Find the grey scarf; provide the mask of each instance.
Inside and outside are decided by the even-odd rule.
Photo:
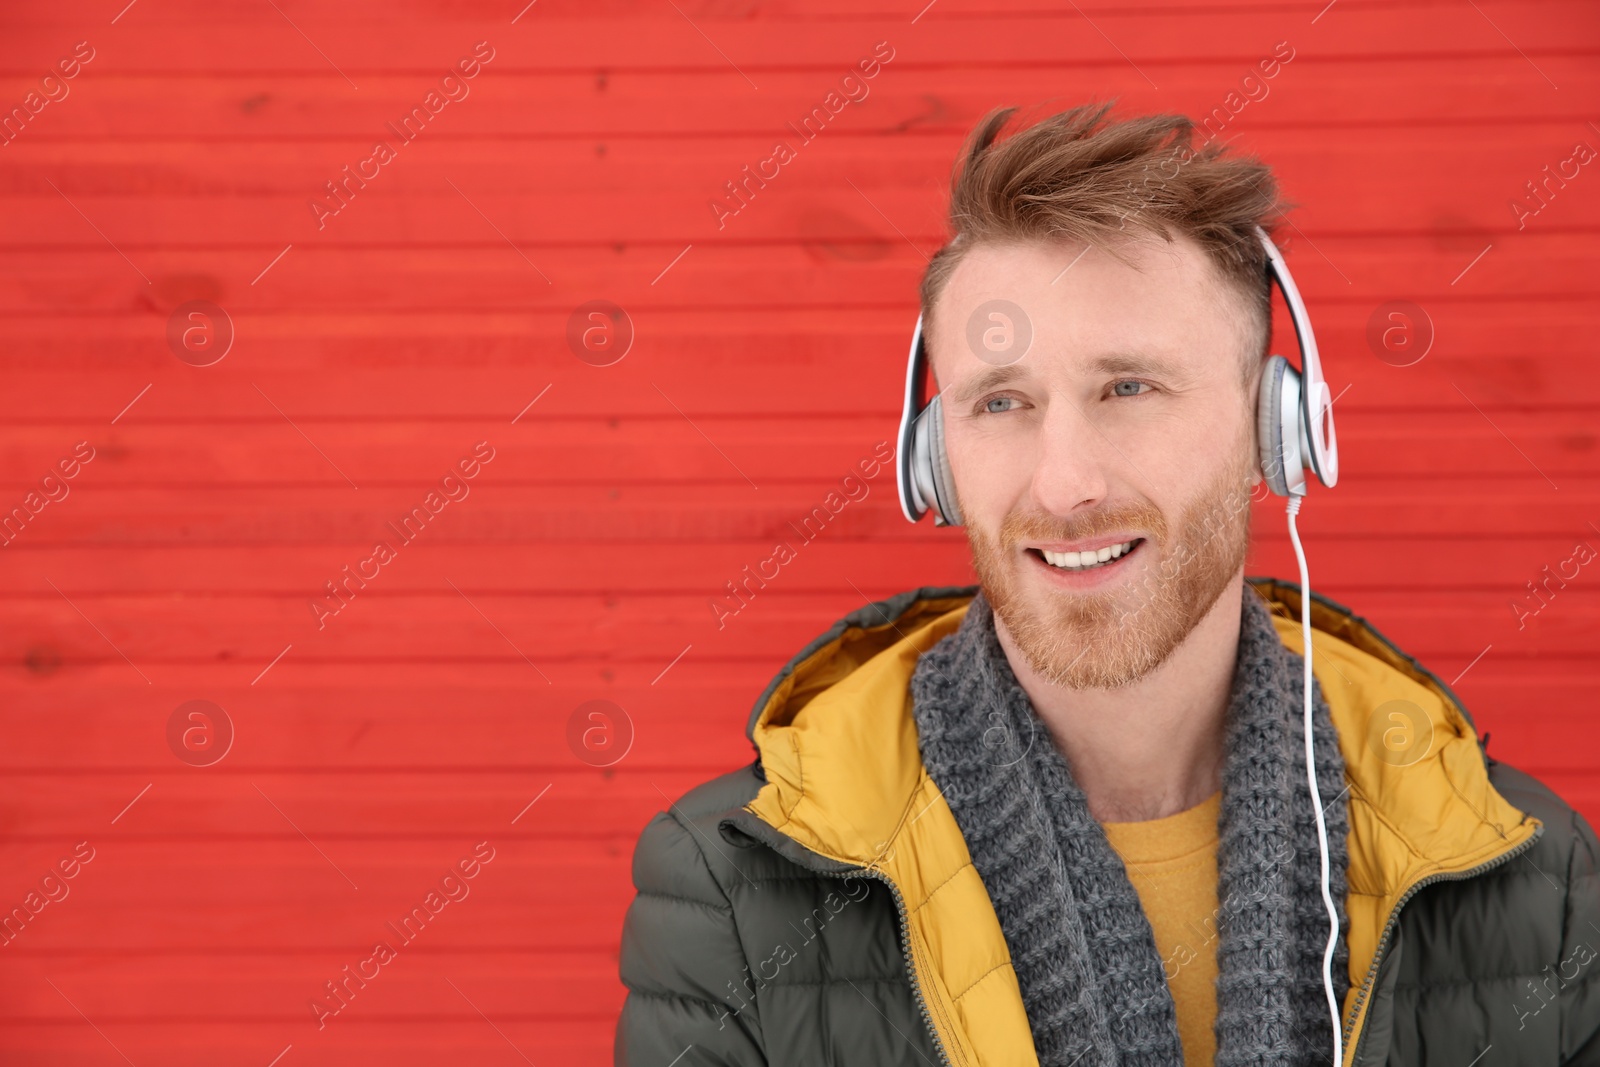
[[[1043,723],[1039,721],[997,641],[991,606],[979,591],[959,629],[922,654],[911,683],[923,762],[952,810],[1005,934],[1042,1067],[1182,1064],[1174,1005],[1151,930],[1136,891]],[[1246,582],[1241,609],[1241,631],[1227,720],[1218,852],[1216,1059],[1217,1067],[1287,1067],[1331,1061],[1332,1031],[1320,974],[1327,932],[1314,813],[1305,777],[1302,657],[1282,645],[1265,601]],[[1332,892],[1342,929],[1332,967],[1340,1005],[1348,988],[1345,906],[1348,823],[1341,752],[1319,681],[1314,681],[1314,731],[1318,780],[1328,824]]]

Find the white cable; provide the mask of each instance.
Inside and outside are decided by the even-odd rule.
[[[1330,931],[1323,958],[1322,976],[1332,1021],[1334,1048],[1333,1067],[1343,1067],[1341,1013],[1334,992],[1331,967],[1338,934],[1338,915],[1330,890],[1330,860],[1325,817],[1315,772],[1312,717],[1313,701],[1312,643],[1310,617],[1310,594],[1308,570],[1296,523],[1302,497],[1291,493],[1286,506],[1289,531],[1299,566],[1304,674],[1304,731],[1307,777],[1316,816],[1321,867],[1321,891],[1330,922]]]

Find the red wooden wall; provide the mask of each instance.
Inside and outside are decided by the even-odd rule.
[[[1309,498],[1302,520],[1315,583],[1456,684],[1501,758],[1521,765],[1600,818],[1600,570],[1589,564],[1521,622],[1512,604],[1583,542],[1599,548],[1600,170],[1573,157],[1600,148],[1600,11],[1587,2],[1178,1],[1054,3],[666,0],[351,3],[76,0],[9,7],[0,24],[0,104],[12,118],[0,147],[0,507],[35,507],[1,547],[0,905],[48,900],[0,951],[0,1062],[54,1064],[607,1063],[622,991],[614,967],[635,835],[667,799],[751,756],[742,730],[752,698],[795,648],[867,597],[971,578],[961,534],[904,524],[886,471],[721,629],[710,603],[893,433],[917,278],[941,238],[946,176],[961,137],[988,107],[1120,97],[1126,110],[1225,111],[1220,135],[1272,162],[1297,210],[1288,256],[1313,311],[1338,402],[1343,481]],[[876,73],[809,143],[791,129],[882,43]],[[1250,573],[1296,575],[1277,502],[1260,508]],[[1422,309],[1432,336],[1426,354],[1368,339],[1398,300]],[[780,140],[794,156],[734,214],[709,205]],[[377,973],[320,1027],[311,1003],[347,966]],[[624,309],[583,347],[567,339],[576,309],[602,299]],[[386,927],[443,886],[432,921],[405,943]],[[347,566],[368,575],[335,613],[311,608]],[[589,733],[594,700],[620,706],[633,735]],[[1283,41],[1294,57],[1264,84],[1244,80]],[[433,493],[426,528],[403,541],[391,527]],[[392,128],[443,91],[403,140]],[[400,945],[393,960],[364,963],[379,939]],[[219,707],[210,722],[184,719],[193,700]],[[461,59],[474,77],[441,82]]]

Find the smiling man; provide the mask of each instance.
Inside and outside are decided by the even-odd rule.
[[[1271,321],[1266,249],[1258,236],[1282,210],[1269,169],[1210,144],[1192,148],[1193,126],[1177,115],[1106,121],[1106,104],[1067,111],[997,140],[1011,110],[991,112],[968,140],[951,192],[952,238],[931,262],[921,288],[924,336],[940,399],[929,428],[954,496],[937,513],[966,527],[978,586],[920,588],[853,611],[798,652],[758,697],[747,726],[756,761],[689,791],[652,820],[638,840],[619,967],[628,992],[616,1033],[617,1064],[913,1065],[1312,1064],[1432,1064],[1600,1064],[1600,845],[1584,820],[1539,782],[1487,756],[1466,709],[1442,681],[1346,608],[1312,594],[1314,765],[1322,822],[1306,778],[1299,586],[1245,575],[1252,503],[1282,472],[1262,468],[1262,391]],[[1326,992],[1322,834],[1338,927]]]

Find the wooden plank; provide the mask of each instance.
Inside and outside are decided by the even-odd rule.
[[[620,1009],[621,989],[614,959],[595,953],[521,949],[467,949],[426,945],[426,928],[414,944],[401,946],[395,958],[362,987],[349,980],[347,1007],[324,1020],[321,1031],[309,1003],[320,994],[323,1004],[337,1006],[323,983],[344,980],[343,966],[354,967],[370,956],[373,945],[321,946],[306,950],[251,951],[220,946],[211,952],[168,951],[144,958],[124,954],[59,952],[37,953],[16,965],[21,973],[9,984],[0,1024],[9,1027],[30,1019],[59,1027],[81,1018],[42,978],[49,976],[100,1025],[127,1028],[158,1022],[174,1026],[208,1020],[264,1029],[270,1024],[284,1031],[283,1042],[316,1043],[333,1040],[341,1031],[393,1025],[411,1016],[433,1016],[436,1024],[454,1025],[473,1020],[494,1036],[471,1005],[475,1004],[498,1023],[551,1024],[581,1016],[602,1021]],[[149,982],[150,965],[155,959],[174,973],[170,984]],[[450,988],[452,981],[472,999],[470,1003]],[[452,918],[448,909],[439,916],[441,927]]]
[[[146,284],[106,243],[108,239],[136,264],[137,254],[155,243],[199,248],[246,243],[276,250],[289,243],[341,245],[453,242],[464,234],[487,244],[495,227],[550,277],[561,277],[561,262],[551,246],[653,242],[675,250],[698,240],[782,241],[802,227],[813,240],[855,239],[865,232],[931,252],[943,233],[940,180],[960,142],[955,134],[907,133],[887,152],[877,137],[793,139],[795,158],[761,187],[751,184],[743,205],[728,198],[725,184],[773,153],[775,132],[713,143],[696,137],[611,144],[600,159],[592,145],[563,140],[539,145],[532,166],[493,138],[416,140],[371,180],[348,188],[335,215],[311,209],[328,182],[372,152],[366,140],[289,154],[274,142],[171,145],[25,146],[21,137],[8,149],[24,160],[23,148],[43,156],[13,180],[9,196],[20,210],[8,220],[5,244],[103,249],[108,269],[126,273],[130,286]],[[1508,207],[1513,196],[1536,206],[1525,186],[1572,155],[1574,144],[1593,133],[1576,120],[1527,120],[1473,129],[1470,170],[1461,169],[1462,130],[1429,123],[1373,128],[1331,156],[1320,130],[1261,131],[1241,145],[1269,160],[1289,198],[1306,206],[1293,218],[1313,242],[1339,217],[1331,232],[1418,227],[1414,197],[1426,189],[1428,222],[1509,240],[1521,218]],[[1572,163],[1575,178],[1545,194],[1548,204],[1521,229],[1592,230],[1600,225],[1600,198],[1576,195],[1585,170]],[[141,192],[103,175],[138,170],[137,157],[166,160]],[[1402,159],[1406,180],[1398,188],[1391,175]],[[548,210],[551,197],[560,197],[562,211]],[[727,212],[710,208],[719,197]]]
[[[765,589],[729,564],[726,572],[748,604],[742,609],[724,583],[686,594],[643,595],[636,592],[544,594],[501,588],[458,593],[446,585],[434,591],[389,593],[362,612],[366,590],[358,590],[344,611],[322,618],[307,603],[325,590],[309,586],[297,596],[247,592],[186,596],[73,593],[71,603],[47,586],[29,595],[7,597],[8,628],[0,638],[0,658],[19,666],[48,651],[70,672],[115,655],[106,638],[139,665],[250,668],[252,651],[296,643],[295,666],[405,662],[457,663],[497,669],[524,663],[507,638],[537,664],[566,676],[593,662],[663,665],[693,640],[718,659],[779,664],[840,615],[884,590],[872,576],[822,576],[802,592],[774,581]],[[1417,656],[1432,658],[1479,647],[1506,626],[1536,655],[1576,656],[1600,642],[1600,586],[1584,567],[1563,584],[1560,574],[1574,547],[1551,540],[1548,555],[1531,555],[1523,564],[1524,579],[1499,586],[1459,583],[1435,589],[1361,591],[1353,607]],[[1394,552],[1395,546],[1364,544],[1370,552]],[[1461,550],[1489,551],[1487,538]],[[1316,544],[1314,557],[1320,571],[1323,544]],[[73,605],[94,619],[90,629]]]
[[[611,1056],[615,1012],[605,1018],[574,1016],[534,1021],[507,1020],[498,1032],[480,1016],[460,1020],[429,1014],[362,1022],[295,1043],[283,1025],[187,1018],[180,1022],[126,1023],[116,1027],[114,1045],[139,1063],[159,1062],[170,1067],[212,1067],[220,1061],[266,1065],[292,1047],[282,1062],[311,1067],[339,1067],[368,1060],[397,1064],[435,1051],[473,1063],[522,1063],[517,1052],[536,1057],[540,1067],[589,1067]],[[7,1039],[8,1058],[18,1067],[105,1067],[107,1056],[115,1056],[106,1039],[79,1016],[57,1022],[18,1022]]]
[[[645,339],[614,367],[591,368],[578,361],[563,343],[565,312],[531,331],[526,316],[442,317],[401,330],[390,317],[343,316],[354,336],[339,341],[300,333],[232,355],[203,373],[176,360],[164,346],[164,321],[145,321],[139,340],[106,344],[93,338],[53,343],[24,323],[13,326],[18,351],[31,366],[6,373],[15,394],[33,399],[18,422],[48,411],[52,421],[72,424],[42,461],[49,467],[78,441],[112,424],[211,419],[294,421],[457,420],[473,424],[469,444],[516,423],[518,436],[560,406],[558,417],[573,418],[575,397],[588,400],[583,413],[607,418],[648,417],[803,419],[871,415],[878,423],[869,446],[897,426],[912,303],[893,315],[875,315],[872,338],[820,335],[777,339],[787,313],[771,312],[768,327],[725,338],[683,336],[680,347]],[[1550,411],[1567,420],[1565,438],[1581,448],[1600,402],[1600,378],[1581,362],[1559,367],[1532,353],[1561,350],[1594,319],[1593,307],[1528,301],[1489,320],[1477,311],[1440,325],[1451,338],[1413,367],[1394,368],[1371,355],[1364,331],[1376,305],[1318,328],[1330,383],[1357,407],[1387,410],[1402,420],[1414,411]],[[271,457],[311,476],[327,477],[290,446]],[[725,478],[729,470],[709,447],[697,468]],[[850,311],[829,315],[845,325]],[[462,328],[486,333],[462,339]],[[299,437],[286,425],[285,440]]]
[[[80,841],[90,841],[96,857],[71,881],[71,896],[47,906],[19,931],[12,948],[27,942],[32,951],[186,952],[332,949],[337,955],[366,950],[424,900],[479,843],[488,840],[496,858],[467,885],[466,898],[444,904],[434,921],[409,930],[418,947],[604,952],[632,896],[628,842],[579,840],[518,841],[501,832],[507,819],[447,841],[322,839],[316,820],[300,813],[304,834],[225,842],[116,836],[119,829],[136,829],[132,813],[117,827],[86,829],[59,847],[29,846],[27,854],[4,848],[8,870],[39,871],[34,877],[18,874],[9,896],[23,895]],[[304,992],[291,1001],[296,1011],[304,1010]],[[634,836],[650,815],[641,810]]]
[[[493,63],[442,113],[433,135],[453,141],[488,136],[530,152],[529,139],[572,139],[588,146],[671,136],[725,137],[785,135],[785,122],[799,123],[833,90],[852,101],[840,114],[838,136],[876,136],[913,129],[962,135],[997,101],[1034,99],[1041,65],[903,65],[901,52],[874,77],[840,85],[854,61],[849,46],[870,56],[872,41],[852,32],[829,63],[765,71],[759,93],[730,92],[725,69],[503,70]],[[1160,109],[1191,115],[1206,135],[1233,137],[1238,132],[1324,127],[1327,99],[1339,97],[1341,122],[1374,126],[1436,123],[1447,127],[1557,119],[1570,123],[1579,137],[1589,112],[1582,105],[1600,89],[1591,54],[1548,53],[1538,63],[1562,88],[1555,93],[1521,55],[1508,51],[1474,60],[1475,78],[1459,79],[1459,56],[1411,56],[1405,68],[1376,69],[1369,57],[1318,56],[1309,64],[1296,56],[1269,79],[1238,53],[1165,63],[1159,93],[1146,83],[1127,85],[1118,98],[1129,112]],[[368,148],[371,140],[397,137],[385,127],[402,119],[438,78],[428,71],[364,73],[359,95],[330,67],[276,80],[263,92],[261,74],[218,70],[195,77],[186,93],[174,95],[167,74],[90,66],[82,77],[90,104],[52,111],[14,147],[87,142],[254,140]],[[1052,103],[1062,109],[1112,72],[1104,59],[1087,67],[1044,62],[1067,79]],[[1237,94],[1238,117],[1222,103],[1231,91]],[[1404,79],[1407,92],[1397,96],[1394,85]],[[530,98],[542,102],[536,109],[519,104]]]
[[[438,515],[503,515],[506,509],[545,511],[555,505],[594,513],[616,508],[605,486],[725,483],[725,503],[798,520],[831,493],[853,504],[873,500],[880,517],[896,507],[893,466],[896,427],[887,419],[760,419],[707,412],[692,420],[671,410],[677,400],[657,391],[658,416],[650,418],[565,417],[571,401],[553,391],[517,426],[309,419],[299,412],[285,420],[257,393],[259,411],[251,420],[219,425],[129,422],[101,429],[65,425],[10,427],[0,432],[0,456],[11,470],[40,472],[11,482],[4,506],[13,506],[84,439],[96,452],[67,485],[60,511],[67,513],[75,486],[84,500],[115,490],[129,504],[140,483],[151,487],[143,501],[224,514],[231,501],[240,517],[275,501],[264,492],[287,486],[323,489],[316,501],[365,517],[357,537],[385,536],[383,518],[396,523],[435,491],[444,504]],[[1455,411],[1417,412],[1402,421],[1391,411],[1338,407],[1341,475],[1358,494],[1367,488],[1363,480],[1435,477],[1481,480],[1483,490],[1539,497],[1566,476],[1579,495],[1592,484],[1600,437],[1520,405],[1485,418],[1469,394],[1454,391]],[[313,536],[258,523],[253,539],[293,540]],[[203,499],[179,487],[232,486],[231,493]],[[169,532],[150,541],[202,540],[207,529],[201,524],[176,537]],[[531,482],[563,490],[540,498],[518,490]],[[563,489],[568,486],[600,490],[569,499]],[[767,521],[762,537],[782,532],[782,521]],[[206,436],[211,447],[196,455],[195,433]],[[877,533],[903,532],[899,524],[874,524]],[[94,510],[72,509],[79,522],[91,519]],[[812,483],[807,491],[793,488],[798,478]],[[147,541],[123,526],[129,541]],[[1486,391],[1484,401],[1511,399]],[[64,529],[53,536],[77,541]],[[645,532],[623,526],[627,537]]]
[[[1442,6],[1362,6],[1312,24],[1313,11],[1273,16],[1234,8],[1177,11],[1157,17],[1141,9],[1109,8],[1093,19],[1102,33],[1094,33],[1080,12],[986,14],[987,33],[971,33],[973,21],[930,18],[911,25],[903,8],[873,16],[761,21],[701,12],[699,32],[691,19],[656,8],[631,16],[621,33],[612,17],[543,18],[538,8],[512,26],[515,4],[503,5],[500,25],[470,18],[418,34],[415,26],[372,11],[365,17],[315,9],[300,11],[292,23],[271,9],[243,9],[232,19],[206,10],[205,49],[189,47],[182,18],[125,19],[97,45],[109,66],[120,64],[173,73],[202,74],[224,68],[262,73],[324,73],[331,65],[352,75],[378,69],[444,70],[482,38],[497,42],[491,73],[507,69],[583,69],[602,65],[726,70],[730,91],[759,91],[739,74],[803,64],[852,63],[859,56],[841,48],[840,40],[891,41],[923,63],[1098,63],[1121,70],[1120,50],[1140,65],[1191,59],[1198,52],[1251,62],[1274,42],[1291,35],[1313,54],[1358,54],[1391,59],[1418,54],[1473,56],[1505,53],[1505,41],[1496,24],[1526,52],[1591,52],[1600,47],[1600,28],[1589,5],[1569,0],[1521,8],[1508,2],[1484,5],[1489,18],[1466,19],[1458,8]],[[82,37],[81,20],[69,26],[20,24],[10,36],[11,55],[48,56]]]
[[[391,319],[374,333],[392,336],[394,316],[420,324],[452,307],[500,316],[536,301],[541,333],[554,338],[563,321],[547,313],[570,314],[569,293],[604,291],[620,277],[651,280],[677,252],[658,245],[561,248],[560,288],[541,294],[528,288],[535,275],[508,245],[468,239],[463,232],[453,244],[429,249],[296,246],[294,269],[274,277],[270,296],[252,291],[247,283],[283,246],[208,249],[202,265],[191,252],[152,248],[141,261],[156,290],[152,306],[130,314],[117,308],[128,281],[106,261],[105,247],[0,249],[0,308],[33,344],[0,352],[0,365],[26,370],[47,343],[56,358],[140,359],[147,351],[130,343],[151,336],[151,314],[167,314],[188,299],[209,299],[228,308],[242,339],[296,337],[300,345],[342,335],[329,327],[331,314],[381,310]],[[1341,329],[1348,319],[1355,358],[1365,358],[1364,320],[1379,304],[1401,296],[1425,306],[1453,341],[1428,358],[1451,360],[1482,347],[1476,332],[1519,317],[1529,301],[1545,308],[1594,300],[1600,281],[1591,267],[1592,234],[1531,228],[1494,246],[1468,273],[1475,286],[1470,297],[1450,284],[1486,245],[1469,232],[1399,233],[1383,236],[1318,233],[1315,251],[1290,231],[1291,261],[1319,329]],[[701,331],[712,352],[733,329],[761,333],[761,319],[778,311],[807,309],[815,330],[836,328],[832,321],[817,322],[815,312],[876,314],[861,340],[876,340],[908,313],[914,320],[918,256],[902,243],[895,247],[861,221],[858,236],[813,240],[799,227],[784,241],[770,244],[700,243],[674,267],[714,296],[721,329]],[[632,315],[649,318],[656,343],[671,341],[674,360],[697,354],[678,339],[697,302],[640,295],[626,305]],[[763,343],[802,356],[802,337],[771,337]],[[69,312],[81,320],[71,339],[48,333]],[[882,339],[884,353],[898,348]]]
[[[849,0],[781,0],[734,11],[706,0],[690,0],[679,7],[697,18],[732,18],[761,23],[851,17],[900,18],[906,14],[904,5],[889,3],[854,3]],[[419,24],[468,26],[509,17],[521,9],[493,0],[414,0],[407,9]],[[177,0],[148,16],[156,24],[184,25],[196,20],[244,23],[259,22],[252,10],[217,9],[201,0]],[[63,4],[55,7],[23,10],[14,18],[15,25],[70,28],[81,4]],[[937,18],[968,22],[993,19],[998,14],[982,0],[940,0]],[[544,0],[538,9],[540,19],[558,21],[594,21],[595,8],[574,0]],[[351,0],[338,8],[342,18],[353,21],[384,22],[393,12],[380,0]],[[1189,12],[1214,12],[1217,0],[1161,0],[1138,9],[1154,17]],[[660,13],[649,0],[609,0],[603,12],[616,18]],[[1425,0],[1345,0],[1341,6],[1355,12],[1375,8],[1390,10],[1430,6]],[[1011,0],[1004,13],[1062,16],[1062,9],[1048,0]],[[1284,6],[1282,0],[1231,0],[1228,8],[1276,15]],[[1086,0],[1078,9],[1094,17],[1124,9],[1113,0]],[[1553,0],[1528,0],[1521,7],[1536,8]],[[1485,5],[1491,12],[1504,5]]]
[[[711,595],[749,565],[774,556],[772,542],[725,542],[713,555],[694,545],[663,544],[647,552],[616,552],[612,547],[575,543],[533,554],[521,545],[488,544],[466,552],[416,541],[365,589],[355,588],[341,622],[350,621],[368,601],[375,609],[392,594],[449,594],[451,581],[469,596],[517,591],[532,593],[676,593],[693,596]],[[365,552],[287,545],[255,546],[244,558],[236,550],[204,546],[131,547],[111,553],[54,547],[28,550],[33,573],[50,578],[70,598],[104,593],[197,596],[248,593],[300,598],[319,588]],[[1409,552],[1381,551],[1370,541],[1324,538],[1315,545],[1319,569],[1331,577],[1321,587],[1353,596],[1376,589],[1519,588],[1559,551],[1571,555],[1565,539],[1549,541],[1549,554],[1524,549],[1515,559],[1492,547],[1496,539],[1458,540],[1456,551],[1442,551],[1439,542],[1418,546]],[[794,548],[796,559],[780,567],[781,587],[796,592],[846,588],[845,578],[860,573],[881,589],[905,589],[932,584],[960,584],[970,572],[965,542],[947,536],[942,540],[918,538],[864,555],[862,546],[821,537]],[[1286,536],[1265,548],[1257,543],[1247,573],[1293,574],[1292,556]],[[13,584],[42,596],[51,586],[36,576]],[[1313,521],[1308,510],[1301,532],[1309,539]]]
[[[454,545],[588,541],[631,546],[671,542],[702,544],[807,538],[882,543],[925,540],[925,533],[905,523],[889,472],[869,480],[851,474],[825,481],[821,462],[763,482],[758,499],[734,472],[720,479],[608,477],[610,469],[592,481],[519,478],[469,483],[461,508],[424,530],[429,541]],[[125,470],[100,483],[66,482],[67,495],[47,505],[30,525],[8,529],[9,549],[121,544],[245,546],[266,541],[368,548],[376,538],[397,538],[393,527],[423,499],[431,482],[364,481],[358,508],[348,485],[290,484],[254,478],[243,468],[232,477],[135,479]],[[1406,538],[1400,531],[1431,528],[1443,534],[1538,539],[1551,549],[1569,548],[1571,539],[1595,536],[1583,516],[1600,512],[1600,479],[1579,474],[1562,481],[1558,495],[1527,465],[1499,476],[1463,474],[1423,484],[1403,471],[1354,475],[1317,500],[1316,531],[1323,537]],[[1262,493],[1252,504],[1257,539],[1281,537],[1281,504]],[[11,470],[50,469],[35,450],[19,445]],[[42,488],[37,481],[7,486],[13,503]],[[414,470],[434,461],[443,451],[415,461]]]
[[[581,837],[627,853],[652,812],[665,809],[697,775],[707,778],[748,763],[754,753],[744,735],[743,711],[756,694],[735,704],[731,692],[713,714],[640,707],[640,735],[668,718],[717,741],[715,749],[676,769],[662,763],[660,736],[653,751],[631,751],[604,773],[569,756],[564,736],[569,709],[536,703],[515,709],[504,695],[486,691],[470,717],[483,719],[458,739],[446,724],[463,716],[435,705],[435,714],[400,708],[380,719],[364,718],[344,700],[327,702],[327,727],[313,734],[314,722],[281,699],[275,707],[241,709],[239,728],[259,735],[238,739],[238,749],[210,768],[188,768],[149,742],[150,726],[144,714],[74,716],[82,731],[103,739],[82,747],[82,762],[52,767],[12,765],[5,770],[11,817],[28,832],[7,836],[11,844],[37,852],[102,826],[149,783],[133,808],[139,819],[125,831],[144,840],[168,839],[222,843],[267,840],[299,841],[285,813],[318,842],[393,842],[408,848],[451,846],[464,827],[488,826],[500,818],[506,838],[538,849]],[[1583,773],[1589,766],[1588,755],[1562,740],[1593,733],[1589,709],[1560,705],[1572,686],[1556,678],[1543,677],[1511,705],[1464,698],[1480,729],[1491,731],[1495,756],[1533,772]],[[1490,693],[1514,672],[1510,659],[1498,656],[1474,664],[1471,684]],[[525,753],[494,753],[483,744],[492,729],[532,736]],[[504,756],[543,753],[542,765],[506,770]],[[1510,731],[1502,749],[1501,727],[1518,714],[1530,719],[1529,728]],[[294,743],[316,752],[302,764],[286,758]],[[1327,690],[1339,687],[1337,675],[1325,670]],[[358,736],[360,747],[329,742]],[[708,705],[718,694],[698,694]]]

